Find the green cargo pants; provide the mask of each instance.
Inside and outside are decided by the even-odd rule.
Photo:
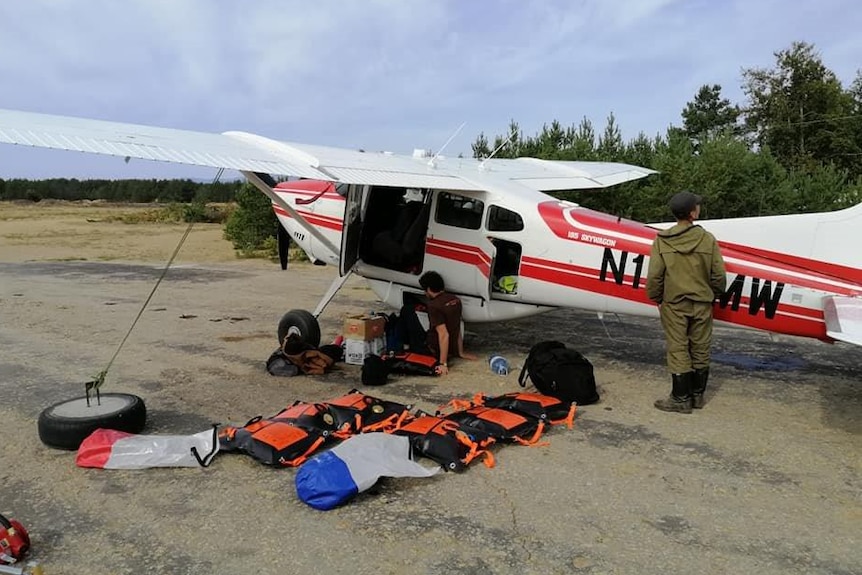
[[[710,361],[710,350],[713,327],[712,303],[696,302],[689,300],[684,300],[678,303],[661,305],[660,312],[661,322],[665,333],[667,345],[667,365],[671,373],[684,373],[709,367]]]

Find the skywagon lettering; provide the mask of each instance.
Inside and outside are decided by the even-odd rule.
[[[580,234],[580,238],[574,238],[581,242],[607,246],[612,247],[616,246],[616,240],[608,238],[586,234]]]
[[[575,231],[569,231],[566,235],[567,239],[597,245],[602,245],[612,247],[616,246],[616,240],[609,238],[587,234],[582,234]]]

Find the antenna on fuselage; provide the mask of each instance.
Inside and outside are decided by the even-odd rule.
[[[511,142],[512,139],[515,135],[514,131],[513,133],[510,133],[509,137],[498,146],[487,158],[483,158],[479,164],[478,169],[482,171],[486,170],[485,166],[485,162],[491,159],[504,147]]]
[[[456,130],[447,140],[428,162],[428,167],[436,168],[436,160],[442,152],[448,145],[458,134],[463,128],[466,124],[466,122],[462,122],[462,123]]]

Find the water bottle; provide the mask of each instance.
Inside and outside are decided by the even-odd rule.
[[[504,376],[508,374],[509,370],[509,364],[507,360],[503,357],[499,355],[492,355],[489,359],[489,364],[492,372],[498,375]]]

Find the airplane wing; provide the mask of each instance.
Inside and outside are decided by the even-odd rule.
[[[292,151],[268,149],[260,144],[229,136],[128,124],[4,110],[0,110],[0,143],[16,144],[35,147],[65,150],[209,167],[293,175],[307,178],[330,179],[312,167],[311,158],[290,156]]]
[[[644,177],[655,172],[641,167],[615,163],[551,161],[531,158],[479,160],[458,158],[422,158],[384,153],[371,153],[278,141],[242,132],[208,133],[7,110],[0,110],[0,143],[4,143],[211,167],[359,184],[459,190],[481,190],[486,183],[505,181],[517,183],[537,191],[601,188]]]
[[[857,297],[827,296],[824,302],[824,317],[827,328],[827,335],[834,339],[857,345],[862,346],[862,298]]]

